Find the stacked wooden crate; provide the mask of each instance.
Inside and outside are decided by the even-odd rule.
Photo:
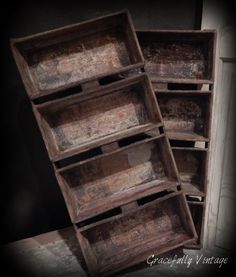
[[[208,30],[198,31],[191,31],[139,30],[137,33],[142,51],[146,62],[145,69],[151,80],[161,111],[167,135],[169,139],[179,172],[183,190],[188,201],[198,235],[198,239],[193,244],[187,246],[193,248],[202,248],[203,227],[207,192],[207,179],[208,161],[210,141],[210,131],[212,99],[214,76],[215,36],[215,31]]]
[[[109,274],[144,260],[151,254],[160,254],[194,241],[197,237],[187,202],[180,188],[180,182],[177,169],[169,143],[163,128],[163,121],[155,95],[148,77],[143,71],[144,61],[129,14],[125,11],[66,27],[27,37],[12,40],[11,45],[15,59],[29,97],[51,161],[86,262],[91,275]]]

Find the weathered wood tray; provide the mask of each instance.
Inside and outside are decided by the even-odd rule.
[[[114,216],[76,229],[77,236],[79,240],[89,270],[91,275],[107,275],[125,268],[145,260],[152,254],[157,255],[170,250],[181,246],[195,239],[196,235],[184,195],[180,192],[176,192],[147,203],[139,201],[134,206],[134,210],[121,209],[119,214]]]
[[[127,11],[123,11],[80,23],[57,29],[18,39],[13,39],[11,42],[13,52],[20,72],[29,96],[32,99],[65,89],[94,79],[98,80],[103,77],[143,66],[144,61],[141,52],[130,16]]]
[[[182,147],[172,147],[172,149],[175,160],[178,170],[182,186],[182,190],[186,195],[190,195],[205,196],[206,188],[206,177],[207,155],[207,148]]]
[[[165,30],[141,31],[140,29],[137,33],[141,48],[142,49],[145,61],[145,69],[153,82],[196,83],[213,83],[213,64],[215,33],[214,31],[175,31]]]
[[[174,92],[168,93],[157,93],[157,98],[164,122],[165,127],[167,135],[170,139],[179,140],[204,141],[209,141],[209,125],[210,115],[211,97],[209,92],[202,92],[200,93],[192,91],[187,93]]]
[[[129,136],[143,132],[162,125],[162,121],[158,105],[149,80],[147,76],[144,74],[139,76],[126,79],[109,85],[105,88],[96,91],[92,93],[82,93],[51,101],[34,106],[34,111],[43,135],[50,156],[53,161],[59,160],[90,149],[99,145],[111,142],[123,137]]]
[[[78,222],[90,217],[94,216],[105,211],[144,196],[172,188],[172,189],[179,185],[178,174],[166,137],[162,134],[154,138],[150,138],[119,148],[119,141],[116,150],[71,165],[57,170],[56,175],[66,202],[69,209],[72,222]]]

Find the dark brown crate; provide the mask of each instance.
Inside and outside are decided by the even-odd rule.
[[[172,147],[172,149],[175,160],[178,170],[182,186],[182,191],[187,195],[204,196],[206,191],[206,178],[207,156],[207,148],[182,147]]]
[[[194,224],[198,237],[197,239],[189,244],[185,245],[185,248],[197,249],[201,249],[202,248],[202,244],[203,226],[204,222],[205,206],[205,202],[203,202],[195,197],[192,197],[187,199],[188,204],[190,209],[191,214]]]
[[[214,66],[213,59],[214,55],[215,31],[178,31],[158,30],[154,31],[138,31],[137,33],[141,48],[142,49],[145,61],[145,69],[153,82],[160,82],[189,83],[213,83],[213,77]]]
[[[129,78],[106,86],[106,88],[98,90],[92,93],[81,93],[77,95],[70,96],[34,106],[34,110],[40,127],[50,156],[52,160],[56,161],[87,150],[97,146],[111,142],[115,140],[143,132],[162,125],[162,121],[158,105],[149,80],[147,76],[144,74],[137,77]]]
[[[141,197],[172,188],[172,189],[179,185],[178,174],[166,137],[163,134],[155,138],[150,138],[119,148],[118,149],[66,167],[58,170],[56,174],[59,183],[69,210],[72,222],[78,222],[113,208],[129,202]]]
[[[89,270],[91,275],[107,275],[143,261],[147,259],[152,254],[156,255],[164,253],[181,246],[196,239],[196,235],[185,198],[181,192],[176,192],[142,205],[138,206],[137,201],[135,210],[124,211],[118,215],[91,224],[81,228],[75,229]]]
[[[118,73],[143,66],[144,61],[141,52],[130,16],[127,11],[123,11],[65,27],[18,39],[12,39],[11,44],[14,55],[28,94],[32,99],[74,86],[87,81],[96,80],[107,75]]]
[[[164,122],[165,127],[167,135],[170,139],[179,140],[204,141],[209,141],[209,124],[210,116],[211,98],[211,94],[207,92],[203,93],[193,92],[183,93],[178,92],[174,93],[157,93],[157,98]]]

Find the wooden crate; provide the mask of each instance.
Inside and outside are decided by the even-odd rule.
[[[145,259],[148,253],[154,252],[160,254],[188,243],[196,239],[196,234],[188,206],[184,195],[178,191],[180,181],[169,142],[164,131],[160,110],[148,76],[141,72],[145,63],[128,12],[120,12],[85,22],[20,39],[12,40],[11,44],[14,56],[33,107],[34,112],[63,195],[91,274],[108,274],[120,270]],[[141,135],[142,140],[134,142],[136,135]],[[96,148],[100,154],[94,156]],[[89,151],[91,157],[86,157]]]
[[[191,30],[185,31],[155,30],[151,31],[143,31],[139,30],[137,33],[141,48],[142,49],[145,61],[145,70],[149,75],[153,83],[178,83],[213,84],[214,57],[215,31],[208,30],[204,31],[195,31]]]
[[[56,171],[56,175],[68,207],[72,222],[79,222],[85,219],[96,215],[110,209],[127,203],[138,198],[160,191],[176,188],[179,184],[178,175],[176,167],[166,137],[162,134],[153,138],[151,137],[122,147],[122,140],[119,148],[119,142],[115,145],[117,149],[101,155],[61,168]]]
[[[119,81],[104,88],[91,93],[82,93],[60,99],[54,100],[41,104],[35,105],[34,110],[40,127],[50,156],[53,162],[90,149],[99,145],[111,142],[123,137],[134,135],[157,127],[163,124],[156,99],[147,76],[144,74],[138,76]]]
[[[76,229],[76,233],[80,243],[84,257],[91,275],[107,275],[143,261],[147,259],[151,254],[158,255],[178,247],[182,246],[187,243],[195,240],[197,235],[194,228],[184,195],[180,192],[174,192],[150,202],[140,200],[133,202],[128,207],[124,206],[120,206],[120,212],[114,216],[109,217],[100,221],[91,223],[81,227],[75,225]]]
[[[193,240],[190,244],[186,244],[185,247],[185,248],[196,249],[201,249],[202,247],[202,243],[203,229],[205,213],[205,201],[201,198],[203,197],[189,196],[187,198],[187,202],[190,208],[191,215],[193,220],[198,237],[194,242]]]
[[[144,62],[131,19],[128,11],[123,11],[80,23],[22,38],[11,40],[12,49],[23,81],[29,97],[33,99],[63,90],[67,89],[73,86],[90,81],[95,81],[99,82],[103,77],[142,67]]]
[[[137,33],[140,44],[145,60],[145,70],[151,79],[153,87],[159,103],[163,118],[167,136],[171,141],[173,152],[180,175],[182,189],[186,195],[196,197],[205,197],[207,194],[207,177],[211,131],[211,123],[212,97],[214,86],[215,51],[216,37],[216,32],[212,30],[139,30]],[[197,213],[199,222],[203,222],[204,218],[205,210],[204,208]],[[200,248],[202,244],[201,240],[202,236],[199,235],[198,241],[192,244],[192,248]],[[199,227],[196,214],[193,214],[197,230]],[[200,206],[192,205],[189,207],[201,207],[201,203]],[[189,244],[187,248],[191,248]]]
[[[175,160],[178,170],[182,186],[182,189],[185,194],[190,195],[205,196],[206,191],[206,187],[207,181],[206,183],[207,157],[207,148],[185,147],[172,147],[172,149]]]
[[[164,122],[165,127],[167,135],[170,139],[177,140],[204,141],[209,141],[210,124],[211,100],[211,93],[206,91],[198,92],[193,91],[183,92],[179,92],[174,91],[166,93],[157,92],[157,98]]]

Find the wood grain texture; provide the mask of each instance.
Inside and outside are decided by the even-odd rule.
[[[77,222],[115,207],[119,205],[124,204],[138,197],[147,195],[165,189],[172,188],[178,185],[178,175],[177,171],[174,167],[174,162],[167,146],[164,136],[160,135],[159,137],[144,140],[99,156],[72,165],[58,170],[57,175],[61,188],[66,195],[67,206],[70,206],[72,210],[70,214],[73,222]],[[165,157],[163,157],[162,148],[166,148]]]
[[[11,44],[14,56],[29,96],[33,99],[38,97],[56,92],[84,82],[85,81],[92,80],[126,70],[141,67],[143,63],[143,58],[132,23],[129,13],[126,11],[116,13],[90,20],[80,23],[18,39],[11,40]]]
[[[51,159],[56,160],[84,151],[105,143],[115,141],[119,137],[123,137],[137,133],[141,133],[143,129],[151,129],[163,123],[155,96],[149,85],[149,81],[146,74],[119,81],[109,86],[109,89],[103,89],[97,90],[92,93],[87,93],[75,95],[34,106],[35,113],[46,143]]]
[[[171,80],[188,81],[191,83],[196,80],[201,81],[207,80],[212,81],[213,71],[213,55],[214,35],[214,31],[163,31],[142,31],[140,30],[137,32],[139,40],[146,62],[145,69],[153,82],[158,82],[158,80]]]
[[[210,103],[211,95],[208,94],[204,95],[192,92],[187,95],[185,93],[157,94],[157,97],[160,108],[164,122],[166,130],[170,139],[177,139],[182,137],[183,139],[196,140],[200,141],[204,140],[208,140],[209,132],[209,123],[210,119],[209,117]]]
[[[181,245],[186,242],[194,240],[196,235],[191,226],[185,226],[183,222],[186,218],[191,221],[190,217],[186,212],[181,210],[180,202],[185,201],[184,196],[180,193],[174,193],[146,204],[126,214],[117,216],[96,224],[89,226],[85,228],[77,229],[77,234],[85,238],[89,243],[89,247],[93,253],[97,262],[95,269],[89,268],[93,275],[106,275],[141,261],[145,259],[149,255],[154,253],[158,255],[164,252],[168,249],[174,248]],[[82,251],[87,251],[87,244],[82,244]],[[89,263],[89,259],[85,261]]]
[[[182,148],[173,149],[173,153],[179,173],[183,190],[185,194],[204,196],[205,194],[205,189],[206,183],[205,185],[206,162],[206,156],[207,151],[201,149],[195,148],[194,150],[186,148],[180,149]]]

